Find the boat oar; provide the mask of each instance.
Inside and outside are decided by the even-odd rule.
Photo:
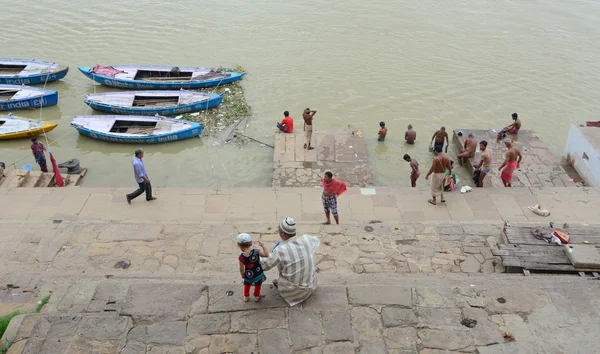
[[[239,135],[246,138],[256,142],[272,148],[274,149],[274,146],[271,145],[260,141],[251,137],[250,137],[238,132],[234,133],[234,137],[236,137],[238,135]]]

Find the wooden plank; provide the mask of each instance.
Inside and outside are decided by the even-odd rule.
[[[542,262],[538,262],[526,260],[518,257],[502,257],[502,265],[506,267],[518,267],[530,270],[552,271],[555,272],[590,272],[597,271],[594,269],[578,269],[569,264],[550,264]]]
[[[514,244],[552,245],[541,240],[537,240],[530,232],[537,227],[515,227],[513,226],[503,231],[504,234],[509,243]],[[597,230],[595,226],[575,227],[570,226],[564,230],[571,235],[571,243],[580,244],[587,240],[589,244],[600,245],[600,234]],[[549,227],[538,227],[542,232],[549,234],[555,230]],[[560,227],[556,227],[557,229],[561,229]]]
[[[497,255],[501,256],[504,255],[510,256],[529,257],[529,256],[536,257],[548,256],[551,257],[566,257],[566,256],[562,247],[555,245],[552,247],[532,245],[518,245],[518,247],[514,247],[514,245],[499,245],[499,251]],[[494,254],[494,251],[491,252]]]

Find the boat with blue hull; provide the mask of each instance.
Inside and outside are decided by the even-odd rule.
[[[105,86],[128,89],[139,90],[165,90],[188,89],[195,89],[218,86],[230,83],[241,79],[245,73],[233,72],[229,72],[208,68],[185,66],[137,65],[127,65],[109,66],[97,65],[93,67],[77,67],[81,72],[89,78]]]
[[[41,107],[45,106],[56,105],[58,101],[58,92],[56,91],[21,85],[0,85],[0,111],[9,111]]]
[[[116,114],[140,115],[149,116],[159,115],[164,116],[169,116],[200,111],[217,106],[223,101],[223,95],[203,92],[181,90],[167,91],[154,90],[156,91],[131,91],[96,93],[86,95],[84,102],[95,110]]]
[[[75,116],[70,125],[75,128],[80,134],[98,140],[117,143],[138,144],[155,144],[182,140],[201,135],[203,124],[184,120],[173,119],[160,116],[153,117],[141,116],[101,115],[94,116]]]
[[[0,84],[25,85],[32,85],[43,84],[64,78],[67,75],[69,67],[51,62],[33,59],[15,58],[0,58]]]

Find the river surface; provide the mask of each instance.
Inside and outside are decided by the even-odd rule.
[[[68,124],[74,115],[90,113],[82,98],[87,93],[106,90],[77,72],[77,66],[138,63],[178,65],[227,66],[241,65],[249,73],[242,82],[253,114],[244,133],[266,142],[273,142],[274,124],[287,109],[299,124],[302,108],[318,109],[314,129],[342,128],[363,129],[376,186],[408,186],[409,166],[401,159],[405,152],[417,157],[425,170],[432,159],[427,149],[432,133],[443,124],[450,130],[461,128],[493,129],[509,124],[512,112],[518,112],[525,129],[534,129],[557,156],[561,155],[570,123],[600,119],[600,1],[560,0],[382,1],[347,0],[343,1],[304,0],[286,1],[191,0],[126,2],[114,0],[92,1],[74,0],[14,1],[0,0],[0,21],[4,25],[0,37],[0,57],[32,57],[68,65],[71,71],[63,81],[47,84],[60,95],[58,106],[43,109],[43,119],[60,125],[47,136],[57,144],[52,149],[58,161],[78,158],[88,170],[83,186],[133,187],[131,160],[135,146],[99,142],[78,135]],[[145,164],[154,186],[227,188],[271,185],[273,150],[255,143],[241,147],[222,144],[224,135],[145,147]],[[8,164],[25,157],[15,165],[34,164],[27,140],[0,141],[0,159]],[[408,123],[419,132],[416,146],[405,146],[402,136]],[[381,119],[390,127],[386,144],[377,144],[375,137]],[[13,112],[31,118],[40,118],[40,109]]]

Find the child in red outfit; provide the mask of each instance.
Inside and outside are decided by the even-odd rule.
[[[262,284],[266,278],[260,263],[260,257],[268,257],[269,253],[264,248],[260,240],[258,243],[261,249],[262,250],[253,249],[252,238],[246,233],[242,233],[237,236],[237,244],[242,252],[238,259],[240,263],[240,273],[244,282],[244,286],[243,301],[246,302],[249,300],[250,292],[250,287],[254,284],[254,296],[257,303],[260,299],[260,292]]]

